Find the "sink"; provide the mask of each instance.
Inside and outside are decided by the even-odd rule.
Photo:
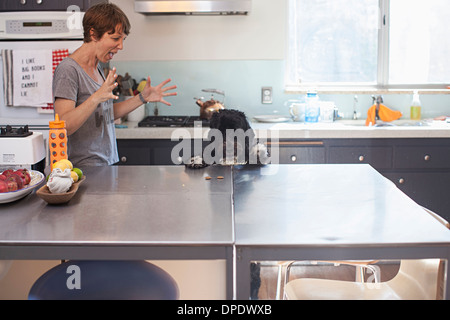
[[[396,121],[388,122],[379,121],[372,127],[399,127],[397,126],[404,127],[417,127],[430,126],[430,122],[428,121],[403,120],[394,120]],[[336,123],[340,123],[346,126],[355,126],[359,127],[361,126],[365,126],[365,120],[340,120]]]

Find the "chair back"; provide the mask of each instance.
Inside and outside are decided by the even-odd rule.
[[[404,260],[401,260],[398,274],[391,280],[387,282],[388,286],[397,294],[398,298],[406,300],[431,300],[438,299],[441,286],[442,279],[438,276],[441,264],[442,263],[440,259]]]

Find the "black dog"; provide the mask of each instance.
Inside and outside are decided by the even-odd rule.
[[[254,164],[261,165],[269,163],[269,154],[265,145],[257,141],[255,134],[248,121],[244,113],[241,111],[230,109],[224,109],[214,113],[211,118],[210,123],[210,128],[220,131],[223,143],[223,152],[222,157],[218,164],[226,165],[249,164]],[[200,168],[207,165],[202,157],[197,156],[190,159],[192,160],[186,165],[191,168]],[[235,131],[241,129],[245,136],[243,141],[237,139],[236,135],[227,136],[227,130]],[[213,140],[214,135],[211,129],[208,139]]]

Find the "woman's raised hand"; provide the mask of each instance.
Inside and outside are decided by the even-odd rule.
[[[114,68],[110,70],[106,79],[102,86],[95,93],[99,102],[100,103],[106,101],[110,99],[115,99],[116,101],[119,97],[113,94],[113,90],[117,87],[118,83],[116,82],[117,76],[116,72],[116,68],[114,66]]]
[[[169,106],[172,105],[163,98],[170,96],[176,96],[178,92],[166,92],[177,88],[176,84],[168,87],[164,87],[171,81],[171,79],[167,79],[158,85],[154,87],[151,86],[151,80],[150,75],[147,79],[147,83],[142,91],[142,95],[147,102],[160,102]]]

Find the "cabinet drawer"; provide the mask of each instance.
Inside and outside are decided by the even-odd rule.
[[[316,148],[312,147],[280,147],[279,150],[279,164],[304,164],[325,163],[325,151],[323,147]],[[276,155],[271,152],[272,159]]]
[[[387,169],[392,167],[392,147],[330,147],[328,155],[328,163],[340,164],[365,163],[370,165],[377,169]]]
[[[293,140],[291,141],[280,141],[276,143],[268,143],[270,155],[272,159],[272,163],[276,163],[285,164],[304,164],[325,163],[325,149],[324,145],[322,141],[299,141]],[[278,155],[276,154],[278,151]]]
[[[450,173],[435,173],[431,172],[423,173],[408,172],[396,173],[382,173],[382,174],[396,184],[396,186],[417,203],[433,211],[441,216],[450,222],[450,197],[448,197],[448,191],[450,188]]]
[[[150,149],[146,148],[126,147],[121,147],[119,150],[119,165],[146,165],[150,163]]]
[[[410,146],[403,147],[396,147],[394,154],[394,168],[416,169],[431,168],[450,168],[450,148],[437,146],[436,147],[430,146],[416,146],[418,147]]]

